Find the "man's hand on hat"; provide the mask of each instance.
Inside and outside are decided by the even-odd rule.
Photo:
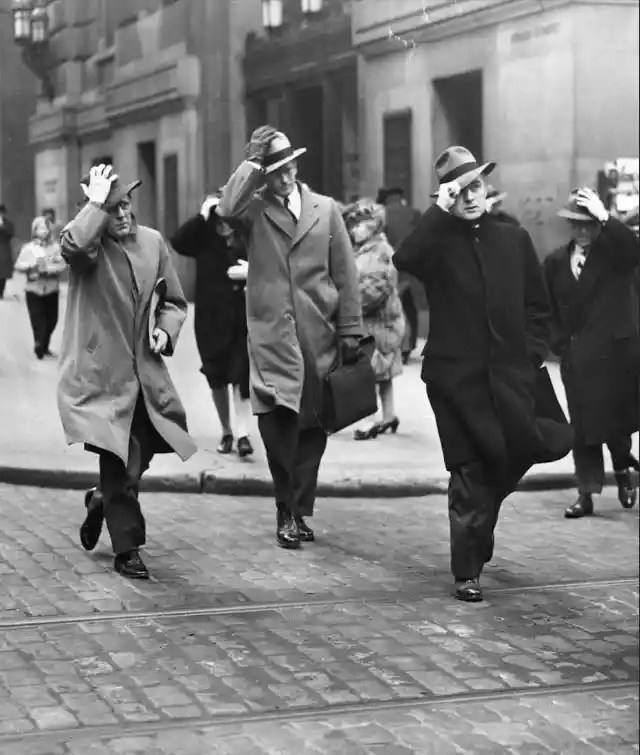
[[[91,168],[89,175],[89,185],[81,184],[82,190],[89,201],[101,205],[103,205],[107,199],[113,183],[119,177],[114,173],[111,165],[100,164]]]
[[[580,189],[576,192],[575,199],[576,204],[586,210],[596,219],[602,223],[606,222],[609,218],[609,214],[599,196],[591,189],[586,187]]]
[[[215,195],[209,195],[205,200],[202,205],[200,213],[206,221],[209,219],[212,209],[218,205],[220,201],[219,197]]]
[[[461,188],[458,182],[455,180],[440,185],[436,202],[436,205],[446,212],[449,212],[455,203],[461,191]]]
[[[278,134],[278,130],[270,126],[263,126],[254,130],[246,149],[247,160],[261,164],[263,159],[267,152],[269,145],[273,139]]]

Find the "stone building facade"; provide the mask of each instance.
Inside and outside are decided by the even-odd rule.
[[[450,143],[461,143],[475,151],[479,159],[496,160],[499,166],[491,181],[507,192],[506,208],[514,212],[532,234],[541,257],[565,239],[566,230],[554,214],[571,189],[583,183],[597,187],[598,173],[608,159],[638,156],[638,0],[450,0],[356,0],[353,5],[353,41],[360,54],[361,145],[362,191],[370,194],[383,184],[402,184],[416,206],[425,210],[436,181],[432,168],[436,155]]]
[[[103,161],[113,162],[123,179],[141,178],[143,185],[136,193],[135,204],[139,221],[159,228],[166,236],[200,207],[204,194],[223,182],[242,153],[245,135],[242,66],[244,40],[248,32],[261,26],[261,0],[136,0],[53,0],[48,3],[52,52],[57,64],[53,73],[55,96],[51,103],[42,97],[29,125],[29,139],[34,151],[36,205],[54,207],[62,222],[72,215],[79,196],[79,179],[93,164]],[[189,260],[176,260],[186,288],[191,290],[193,273]]]

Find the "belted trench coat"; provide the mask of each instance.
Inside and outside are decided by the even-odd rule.
[[[518,226],[498,222],[485,213],[476,223],[460,220],[434,205],[424,214],[415,230],[407,237],[393,259],[397,268],[415,275],[425,286],[431,314],[429,338],[424,353],[422,373],[436,420],[446,467],[450,470],[479,459],[500,472],[524,474],[532,464],[563,458],[571,449],[573,434],[555,402],[539,405],[541,378],[539,369],[548,352],[550,305],[541,266],[528,233]]]
[[[163,359],[150,350],[149,334],[154,325],[164,330],[170,338],[164,356],[172,356],[187,310],[187,305],[169,253],[160,232],[138,225],[131,236],[122,242],[106,235],[107,213],[89,202],[63,230],[61,237],[62,256],[69,265],[69,284],[62,346],[59,363],[58,405],[67,443],[84,443],[90,449],[112,452],[127,464],[131,426],[138,397],[142,396],[151,422],[162,440],[153,451],[157,453],[175,451],[184,461],[197,450],[187,431],[186,415]],[[163,296],[157,293],[166,287]]]
[[[248,225],[248,275],[246,293],[251,396],[254,413],[262,414],[281,406],[299,413],[301,426],[322,424],[323,380],[338,360],[338,337],[363,334],[358,279],[351,243],[335,200],[310,191],[304,184],[299,184],[301,196],[301,216],[296,224],[278,199],[266,192],[262,170],[251,163],[243,162],[227,182],[217,209],[220,216],[244,218]]]

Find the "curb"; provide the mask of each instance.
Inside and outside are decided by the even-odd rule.
[[[150,475],[142,479],[141,488],[142,492],[171,492],[178,493],[268,497],[272,495],[272,484],[269,479],[257,476],[234,476],[209,470],[193,474]],[[447,494],[448,480],[444,478],[418,479],[377,479],[344,478],[331,481],[320,481],[318,487],[318,497],[355,498],[394,498],[417,497]],[[0,466],[0,483],[19,486],[76,490],[85,490],[98,484],[99,478],[96,472],[75,470],[41,469],[7,466]],[[522,492],[539,492],[572,489],[576,484],[574,475],[567,473],[536,473],[524,478],[516,489]],[[615,485],[614,474],[607,474],[605,485]]]

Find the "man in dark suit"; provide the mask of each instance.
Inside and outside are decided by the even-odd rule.
[[[553,396],[547,372],[541,367],[546,356],[550,308],[541,266],[528,233],[522,228],[494,220],[486,211],[486,186],[483,178],[495,168],[495,163],[478,164],[472,154],[464,147],[450,147],[436,160],[435,171],[440,181],[436,204],[429,208],[393,258],[397,268],[415,275],[425,286],[430,308],[430,330],[422,372],[437,424],[446,467],[450,471],[449,506],[452,569],[457,599],[468,601],[482,600],[479,578],[485,564],[492,559],[494,532],[501,504],[532,464],[560,459],[571,450],[572,432],[556,402],[542,408],[538,395],[542,388]]]
[[[593,495],[602,492],[605,477],[602,447],[606,444],[611,454],[620,502],[624,508],[631,508],[638,499],[633,469],[638,469],[638,463],[631,453],[632,435],[639,427],[640,334],[637,293],[635,289],[640,258],[640,250],[633,231],[609,214],[600,198],[592,190],[585,188],[572,193],[568,206],[557,213],[570,223],[571,242],[552,253],[545,261],[545,275],[553,307],[551,348],[562,360],[561,367],[571,418],[575,432],[574,458],[578,487],[578,500],[564,512],[567,518],[577,518],[594,513]]]

